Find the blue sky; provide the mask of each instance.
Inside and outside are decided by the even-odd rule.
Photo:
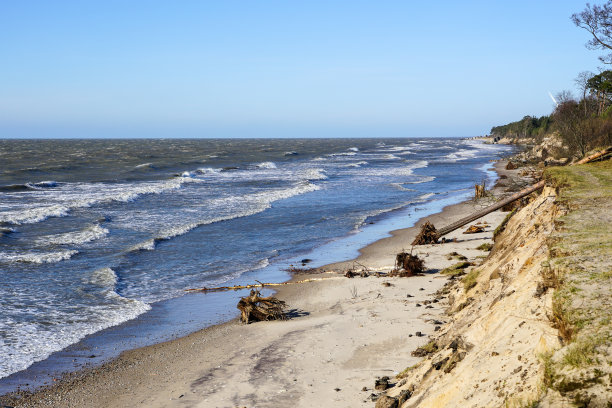
[[[598,52],[584,48],[589,34],[571,24],[570,15],[585,8],[584,1],[358,1],[142,1],[26,1],[4,2],[0,8],[0,138],[25,137],[379,137],[391,136],[426,137],[474,136],[487,133],[491,127],[531,115],[546,115],[553,109],[548,93],[574,88],[573,78],[582,70],[598,71]]]

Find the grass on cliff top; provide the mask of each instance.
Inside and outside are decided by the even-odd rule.
[[[587,390],[594,373],[598,373],[597,378],[607,378],[612,383],[612,360],[609,355],[612,345],[612,291],[612,160],[593,164],[548,168],[543,177],[558,190],[557,204],[567,207],[568,213],[555,221],[556,231],[549,238],[550,261],[551,267],[558,271],[562,283],[555,292],[553,298],[553,318],[566,325],[568,329],[566,341],[568,345],[552,361],[551,369],[555,372],[550,385],[565,394]],[[585,383],[576,390],[567,390],[564,384],[575,384],[578,378],[585,378]]]

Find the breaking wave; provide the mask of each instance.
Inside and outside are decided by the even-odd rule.
[[[76,250],[63,250],[65,251],[49,252],[36,252],[15,254],[9,253],[0,253],[0,262],[18,262],[39,264],[48,263],[54,263],[69,259],[79,252]]]
[[[36,243],[40,245],[46,245],[50,244],[57,245],[67,245],[71,244],[76,245],[93,241],[101,238],[105,236],[109,233],[108,229],[104,228],[99,225],[95,224],[81,231],[71,232],[53,235],[43,236],[35,240]]]

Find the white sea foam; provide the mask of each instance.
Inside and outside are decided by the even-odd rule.
[[[112,202],[130,202],[143,195],[150,194],[160,194],[167,191],[178,189],[185,183],[196,182],[200,180],[184,176],[162,181],[153,182],[123,183],[110,184],[104,183],[81,183],[65,184],[55,190],[25,193],[21,192],[24,197],[34,197],[26,194],[40,194],[36,196],[41,202],[58,201],[56,204],[40,206],[33,205],[5,211],[0,216],[0,222],[15,224],[25,224],[41,222],[50,217],[60,217],[67,216],[72,209],[90,207],[98,204]]]
[[[256,167],[260,169],[277,169],[277,167],[275,163],[271,162],[263,162],[256,165]]]
[[[50,217],[62,217],[68,215],[70,208],[62,205],[51,205],[49,206],[44,206],[40,207],[30,206],[17,210],[12,210],[6,211],[0,214],[0,222],[16,224],[34,223],[42,221]]]
[[[84,229],[84,230],[53,235],[43,236],[35,240],[35,243],[41,245],[46,245],[51,244],[56,245],[81,244],[93,241],[101,238],[105,236],[109,233],[108,229],[104,228],[97,224],[95,224]]]
[[[360,149],[356,147],[352,147],[348,149],[349,151],[358,152],[359,150]]]
[[[116,274],[113,269],[106,267],[104,268],[98,269],[93,272],[88,282],[92,284],[104,287],[114,287],[117,283],[118,278]]]
[[[142,242],[135,245],[131,247],[128,251],[137,251],[146,250],[150,251],[155,249],[155,240],[153,239],[149,239],[147,240]]]
[[[451,153],[450,153],[442,157],[448,161],[453,162],[465,160],[472,158],[476,156],[477,152],[476,150],[466,149],[461,149],[455,152]]]
[[[45,359],[53,353],[79,341],[88,335],[130,320],[151,309],[149,305],[141,301],[122,297],[109,288],[103,292],[103,296],[108,300],[105,305],[80,307],[78,316],[69,316],[60,312],[47,311],[44,323],[32,322],[31,320],[17,321],[10,318],[0,320],[0,332],[8,333],[7,341],[0,341],[0,355],[11,357],[0,359],[0,378],[25,369],[34,363]]]
[[[366,161],[358,161],[360,162],[350,163],[345,165],[342,167],[347,167],[358,168],[364,165],[366,165],[369,163]]]
[[[47,263],[53,263],[68,259],[79,252],[76,250],[63,250],[65,251],[47,252],[39,252],[21,253],[17,254],[13,253],[0,253],[0,262],[19,262],[40,264]]]
[[[206,175],[219,174],[221,171],[221,169],[217,168],[212,168],[208,167],[206,168],[201,168],[197,169],[195,173],[201,175]]]
[[[133,168],[138,169],[147,168],[151,168],[153,167],[153,163],[145,163],[137,165]]]
[[[49,180],[51,181],[43,181],[35,183],[27,183],[26,185],[30,186],[30,187],[35,189],[38,188],[50,188],[57,187],[58,183],[55,181]]]
[[[402,185],[405,183],[399,182],[397,183],[390,183],[390,185],[397,189],[401,191],[416,191],[413,189],[407,188]]]
[[[271,190],[243,196],[226,197],[212,200],[212,205],[223,206],[227,208],[235,208],[244,207],[240,210],[229,214],[205,219],[195,222],[179,225],[172,226],[160,231],[154,239],[143,243],[131,248],[130,250],[153,249],[155,240],[167,240],[184,234],[200,226],[226,221],[237,218],[245,217],[262,212],[271,207],[271,204],[276,201],[287,199],[294,196],[320,190],[319,186],[306,182],[290,188],[277,190]],[[148,242],[153,242],[153,247],[147,247]]]
[[[324,174],[326,170],[319,168],[309,168],[299,173],[299,177],[302,178],[306,180],[324,180],[329,178]]]
[[[403,182],[403,184],[418,184],[430,182],[436,179],[436,177],[434,176],[419,176],[419,180],[415,180]]]
[[[349,156],[355,156],[357,153],[354,151],[350,151],[352,152],[345,152],[333,153],[326,155],[329,157]]]

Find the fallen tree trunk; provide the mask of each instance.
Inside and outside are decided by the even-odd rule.
[[[611,146],[607,148],[591,155],[586,157],[575,163],[576,165],[583,164],[587,163],[601,157],[606,155],[607,154],[612,153],[612,146]]]
[[[542,180],[534,185],[524,189],[482,210],[472,214],[436,231],[437,233],[437,239],[449,233],[498,209],[510,203],[528,195],[544,187],[545,182]]]
[[[280,286],[303,283],[311,282],[335,278],[333,277],[326,278],[316,278],[308,279],[297,281],[291,281],[279,283],[263,283],[259,282],[256,284],[239,285],[229,286],[213,287],[209,288],[205,287],[201,288],[195,288],[185,289],[185,291],[190,292],[216,292],[223,291],[248,289],[269,287]]]

